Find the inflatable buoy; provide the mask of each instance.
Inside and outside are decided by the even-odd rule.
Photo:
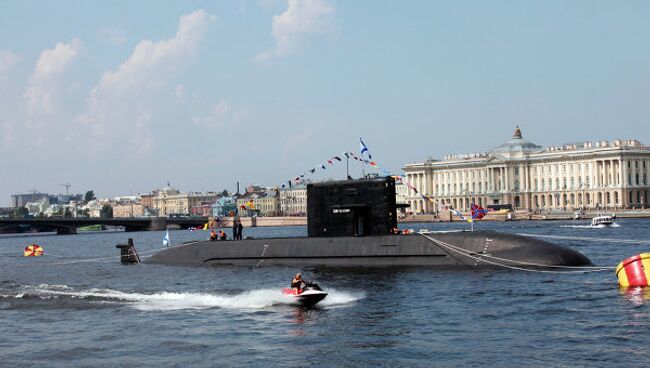
[[[619,263],[616,269],[616,274],[618,278],[620,286],[648,286],[650,279],[650,253],[643,253],[628,258]]]
[[[37,256],[41,256],[43,253],[43,248],[38,245],[32,244],[25,247],[24,254],[25,257]]]

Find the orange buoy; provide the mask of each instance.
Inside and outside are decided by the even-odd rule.
[[[43,248],[40,246],[35,244],[31,244],[27,246],[26,245],[24,252],[24,256],[27,257],[35,256],[39,256],[43,255]]]
[[[650,279],[650,253],[641,253],[641,254],[630,257],[619,263],[616,269],[616,274],[619,281],[619,285],[624,286],[648,286]]]

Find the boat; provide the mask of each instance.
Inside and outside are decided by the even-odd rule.
[[[288,295],[295,300],[295,304],[306,307],[310,307],[313,306],[325,298],[329,294],[322,290],[318,284],[313,282],[306,282],[305,287],[299,290],[295,291],[290,288],[283,288],[283,294]]]
[[[591,226],[594,227],[608,227],[614,225],[613,219],[611,216],[603,215],[598,215],[592,219]]]
[[[364,267],[431,266],[441,268],[473,268],[528,267],[535,268],[591,265],[591,261],[580,252],[542,240],[514,234],[491,231],[451,231],[420,233],[408,231],[396,231],[398,209],[404,205],[397,205],[395,195],[395,179],[389,176],[381,177],[311,183],[307,185],[308,209],[307,237],[275,238],[261,238],[226,241],[196,241],[166,248],[152,255],[145,262],[171,265],[188,266],[305,267]]]

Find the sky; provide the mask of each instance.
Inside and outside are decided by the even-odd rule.
[[[183,191],[234,190],[237,183],[276,186],[306,172],[311,179],[345,178],[345,162],[328,165],[327,160],[346,151],[359,152],[359,137],[363,137],[376,163],[397,175],[405,164],[451,153],[486,152],[510,138],[517,124],[527,140],[545,146],[578,141],[636,139],[650,145],[650,21],[650,1],[389,1],[295,0],[189,1],[61,1],[0,0],[0,206],[9,206],[11,194],[36,190],[53,193],[66,192],[62,184],[70,183],[72,193],[93,190],[100,197],[144,193],[170,184]],[[360,176],[360,165],[350,162],[351,175]],[[327,170],[307,171],[325,163]]]

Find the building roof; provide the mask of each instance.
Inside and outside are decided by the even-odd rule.
[[[527,140],[523,138],[520,128],[517,126],[513,135],[512,138],[495,148],[490,153],[502,154],[511,155],[509,154],[520,153],[526,154],[528,153],[539,152],[543,150],[542,147]]]

